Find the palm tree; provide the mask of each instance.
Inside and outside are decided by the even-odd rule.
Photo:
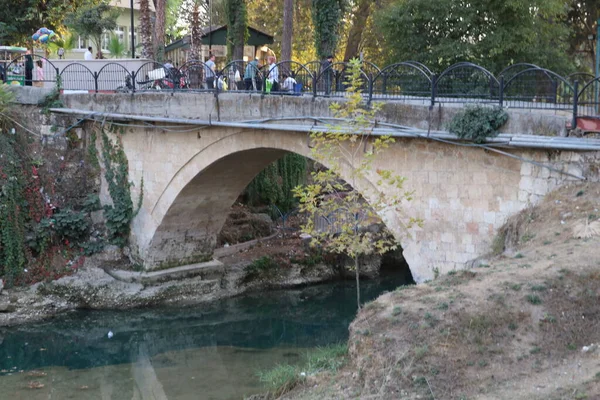
[[[125,54],[127,50],[124,42],[121,41],[117,35],[111,34],[109,43],[108,44],[108,49],[106,49],[110,51],[110,57],[113,58],[120,58]]]
[[[190,31],[191,35],[190,51],[189,56],[190,60],[197,60],[200,58],[201,48],[202,33],[200,25],[200,8],[201,10],[200,0],[194,0],[193,2],[189,20],[190,22]]]
[[[58,38],[56,38],[52,41],[48,43],[48,49],[50,53],[54,53],[58,54],[58,51],[61,47],[64,51],[66,53],[75,48],[75,36],[68,32]]]
[[[154,47],[152,29],[151,17],[150,13],[149,0],[140,0],[140,30],[142,46],[142,57],[147,59],[154,60]]]
[[[157,61],[162,62],[164,57],[165,36],[166,30],[166,22],[167,0],[153,0],[155,8],[154,40],[154,54],[156,57]]]

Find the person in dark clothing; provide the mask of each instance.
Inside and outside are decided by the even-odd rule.
[[[334,72],[333,69],[333,56],[329,55],[326,60],[322,62],[322,68],[324,81],[325,91],[325,95],[330,95],[332,86]]]
[[[34,64],[30,49],[26,51],[25,60],[25,85],[28,86],[32,86],[32,83]]]

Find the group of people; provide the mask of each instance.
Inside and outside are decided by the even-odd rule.
[[[206,89],[214,89],[216,83],[218,90],[226,90],[231,85],[236,84],[238,90],[255,91],[261,90],[263,83],[259,72],[262,67],[257,58],[247,63],[242,79],[240,72],[236,69],[230,78],[229,86],[224,76],[218,74],[216,70],[215,57],[212,53],[205,63],[205,75]],[[285,72],[281,76],[281,83],[280,80],[280,75],[275,56],[268,56],[267,60],[268,64],[265,83],[268,91],[273,92],[294,92],[298,83],[294,78]]]
[[[42,86],[44,79],[44,63],[43,59],[39,59],[34,62],[31,50],[27,50],[25,56],[25,63],[24,67],[25,73],[25,86]],[[35,68],[36,74],[34,81],[33,72]],[[15,73],[14,69],[12,73]]]

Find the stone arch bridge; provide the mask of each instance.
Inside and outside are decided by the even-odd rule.
[[[210,258],[216,245],[216,239],[234,202],[253,177],[269,164],[289,152],[310,156],[309,123],[288,119],[299,115],[328,116],[327,103],[318,110],[312,100],[290,99],[291,106],[280,108],[275,116],[261,110],[274,110],[255,98],[256,103],[246,103],[249,111],[243,109],[244,104],[230,104],[242,114],[237,118],[208,94],[203,104],[193,103],[186,107],[171,95],[151,94],[142,102],[142,96],[116,95],[78,95],[65,96],[65,108],[52,111],[125,124],[121,139],[129,164],[130,178],[133,182],[134,201],[140,194],[140,181],[144,182],[143,204],[133,223],[131,239],[132,247],[148,270],[196,263]],[[600,141],[570,138],[545,139],[526,135],[505,134],[496,139],[512,157],[476,147],[459,146],[425,138],[426,132],[410,130],[393,130],[397,140],[373,166],[389,169],[407,178],[405,188],[415,192],[414,200],[406,205],[405,211],[410,215],[424,219],[423,227],[414,230],[410,238],[403,237],[401,244],[415,281],[430,279],[435,271],[444,272],[464,266],[490,250],[494,235],[508,217],[535,203],[551,190],[578,177],[597,180],[600,155]],[[359,182],[357,189],[364,193],[377,193],[376,179]],[[404,233],[397,219],[386,215],[386,225],[399,237]],[[432,132],[430,137],[450,139],[448,133]],[[220,122],[214,117],[215,107],[221,107]],[[175,100],[183,108],[177,112],[171,105]],[[109,201],[104,187],[102,201]],[[266,120],[274,117],[284,118],[274,122]],[[344,174],[348,173],[350,166],[346,164]],[[242,123],[245,118],[255,121]]]

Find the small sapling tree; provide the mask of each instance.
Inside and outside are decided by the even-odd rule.
[[[295,188],[294,192],[299,201],[299,209],[307,215],[307,220],[301,230],[312,237],[311,245],[321,247],[326,251],[345,255],[354,261],[351,269],[355,270],[358,309],[361,308],[360,298],[359,265],[361,257],[374,254],[381,254],[397,248],[399,240],[382,223],[381,216],[394,219],[395,224],[407,235],[409,227],[421,221],[406,217],[402,211],[402,202],[411,200],[413,194],[404,189],[405,178],[389,170],[374,168],[373,163],[395,140],[390,136],[374,136],[375,116],[381,105],[375,103],[369,108],[365,105],[361,91],[362,81],[360,60],[350,60],[347,96],[346,101],[332,104],[331,109],[335,117],[344,121],[336,125],[327,125],[325,130],[313,130],[311,137],[312,144],[311,157],[328,168],[312,172],[312,182]],[[319,220],[327,220],[327,229],[320,228]],[[363,189],[362,196],[357,189],[360,185]]]

